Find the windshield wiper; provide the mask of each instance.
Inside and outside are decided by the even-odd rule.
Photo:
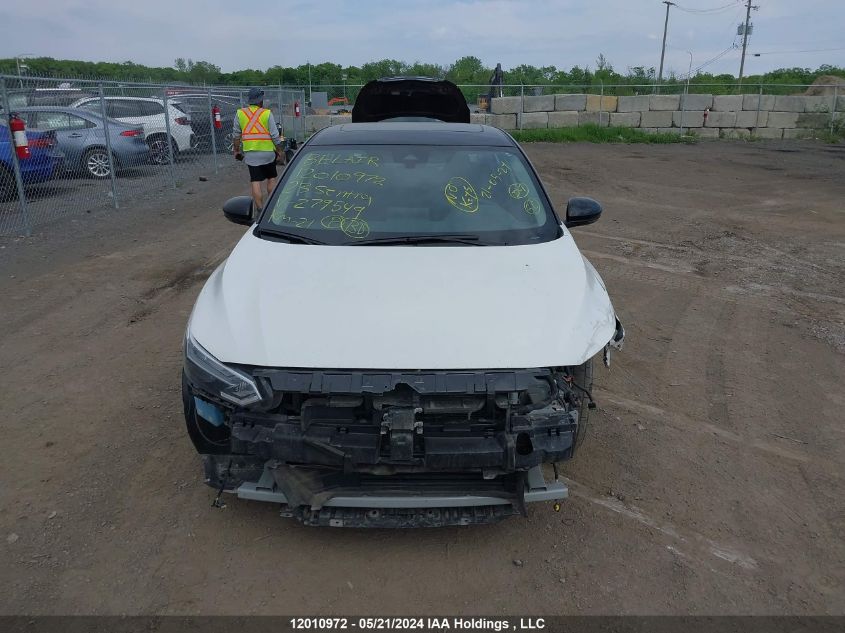
[[[399,236],[377,238],[360,240],[348,243],[348,245],[384,245],[407,244],[426,244],[453,243],[470,245],[475,246],[485,246],[488,244],[479,242],[479,237],[471,234],[441,234],[437,235],[421,235]]]
[[[279,238],[291,243],[297,243],[313,245],[325,245],[325,242],[312,238],[295,233],[263,227],[256,229],[256,233],[259,237],[264,236]]]

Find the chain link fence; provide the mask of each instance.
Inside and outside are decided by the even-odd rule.
[[[118,210],[122,204],[171,189],[177,189],[198,177],[238,167],[233,158],[233,127],[237,110],[245,105],[249,87],[201,87],[0,75],[0,236],[29,235],[35,228],[64,218],[110,207]],[[306,134],[306,117],[295,115],[295,103],[303,110],[304,91],[276,86],[255,86],[265,91],[264,106],[272,110],[283,136],[303,141]],[[25,122],[28,151],[18,156],[10,123],[13,118]]]
[[[250,86],[220,86],[210,87],[0,75],[0,236],[28,235],[37,227],[94,210],[120,206],[165,191],[179,188],[198,177],[239,167],[232,157],[233,125],[238,108],[245,106]],[[789,95],[814,96],[815,102],[801,117],[814,117],[813,127],[828,127],[832,133],[845,127],[845,89],[841,86],[673,83],[608,85],[596,81],[588,85],[459,85],[473,113],[489,112],[490,97],[521,97],[512,129],[522,129],[529,113],[525,108],[544,109],[530,98],[554,95],[597,95],[599,120],[606,124],[618,97],[685,94],[782,96]],[[265,91],[264,106],[271,109],[283,135],[301,142],[319,128],[346,121],[362,85],[312,85],[304,86],[255,86]],[[9,125],[12,114],[25,121],[30,156],[18,158]],[[681,99],[681,110],[686,109],[686,99]],[[756,120],[760,121],[760,98]]]

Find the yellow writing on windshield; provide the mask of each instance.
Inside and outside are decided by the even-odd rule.
[[[324,228],[334,230],[340,230],[348,236],[354,239],[361,239],[365,238],[369,235],[370,229],[367,222],[361,219],[334,215],[325,217],[321,220],[321,224]]]
[[[503,162],[500,162],[495,170],[491,173],[485,186],[481,190],[481,196],[487,199],[492,198],[493,189],[498,185],[501,177],[512,172],[511,171],[510,167]]]
[[[541,206],[538,200],[534,198],[529,198],[524,201],[523,207],[526,213],[528,213],[532,215],[536,215],[540,210]]]
[[[304,159],[304,165],[341,165],[345,164],[354,165],[362,164],[374,167],[379,167],[380,157],[364,154],[354,154],[345,156],[339,153],[310,153]]]
[[[351,172],[337,170],[331,171],[319,171],[313,168],[308,168],[303,170],[301,182],[309,179],[318,180],[323,180],[335,182],[355,182],[363,184],[370,184],[382,187],[386,181],[385,177],[361,171]]]
[[[508,192],[511,198],[517,199],[521,199],[527,197],[529,193],[528,187],[523,183],[512,183],[508,188]]]
[[[447,183],[444,189],[444,193],[447,201],[454,207],[459,210],[469,213],[473,213],[477,211],[479,206],[479,200],[478,195],[471,183],[461,177],[452,177]]]

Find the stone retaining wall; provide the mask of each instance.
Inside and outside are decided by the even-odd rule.
[[[553,95],[493,98],[490,114],[471,114],[472,122],[490,125],[506,130],[574,127],[586,124],[606,126],[639,128],[649,132],[676,133],[686,129],[703,138],[739,138],[754,135],[760,138],[799,138],[812,135],[813,131],[828,128],[832,119],[845,123],[845,95],[833,96],[714,95],[704,94],[672,95],[607,96],[581,94],[559,94]],[[329,126],[349,122],[350,115],[316,115],[306,117],[306,131],[311,133]],[[301,123],[285,116],[285,129],[293,129]]]
[[[579,94],[493,98],[490,114],[472,114],[472,121],[495,126],[506,130],[571,127],[587,124],[638,128],[651,132],[679,133],[685,129],[705,138],[757,136],[763,138],[798,138],[812,135],[813,130],[828,128],[834,119],[845,123],[845,95],[830,96],[716,95],[702,94],[672,95],[606,96]]]

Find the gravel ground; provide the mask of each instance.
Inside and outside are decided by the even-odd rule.
[[[573,493],[557,514],[548,503],[531,507],[529,516],[483,527],[404,531],[312,529],[279,517],[274,506],[230,499],[225,509],[212,508],[213,491],[202,484],[200,464],[184,431],[179,393],[180,349],[185,322],[202,282],[245,230],[222,219],[221,201],[247,191],[245,173],[228,173],[114,212],[96,212],[51,225],[32,238],[0,240],[0,370],[0,422],[4,451],[0,474],[0,612],[36,614],[313,614],[457,613],[472,614],[845,614],[845,182],[845,147],[763,142],[658,146],[530,145],[527,150],[561,208],[569,195],[592,195],[606,204],[600,223],[573,231],[580,246],[603,276],[627,331],[626,349],[597,371],[595,394],[598,404],[585,446],[563,470]]]

